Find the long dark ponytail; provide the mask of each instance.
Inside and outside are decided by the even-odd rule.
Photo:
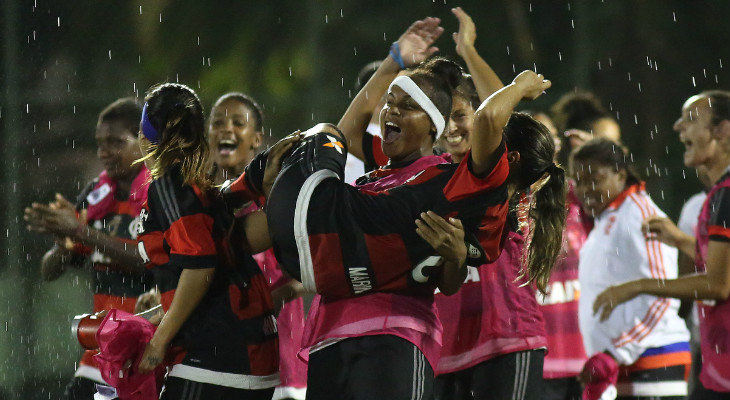
[[[552,267],[562,247],[562,237],[567,212],[565,202],[567,189],[564,169],[554,163],[555,144],[548,129],[525,113],[513,113],[504,129],[505,142],[509,152],[516,151],[521,155],[519,161],[510,171],[510,184],[515,185],[517,194],[528,192],[533,185],[532,193],[534,206],[530,211],[532,222],[528,240],[527,272],[528,283],[534,282],[539,290],[544,294],[547,287]]]

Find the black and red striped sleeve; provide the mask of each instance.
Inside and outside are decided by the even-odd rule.
[[[715,241],[730,242],[730,187],[724,187],[715,191],[708,205],[710,208],[710,215],[708,223],[708,232],[710,240]]]
[[[177,267],[189,269],[211,268],[216,266],[216,246],[212,235],[213,227],[213,219],[205,210],[202,200],[194,188],[188,185],[181,185],[168,177],[163,177],[151,183],[148,194],[149,217],[157,220],[164,229],[163,238],[169,248],[169,263]]]
[[[471,161],[471,152],[469,151],[463,161],[461,162],[453,176],[443,190],[445,197],[450,201],[454,201],[469,197],[476,193],[492,189],[499,187],[505,183],[509,173],[509,166],[505,142],[503,141],[491,156],[488,172],[481,176],[477,175],[472,172]]]

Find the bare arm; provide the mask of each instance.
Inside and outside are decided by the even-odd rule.
[[[455,7],[452,11],[459,21],[459,31],[453,34],[453,38],[456,44],[456,52],[464,61],[471,76],[478,93],[480,100],[483,101],[505,85],[502,82],[490,66],[477,52],[474,45],[476,38],[476,31],[475,26],[470,16],[460,7]]]
[[[374,110],[390,84],[400,71],[400,67],[392,57],[388,56],[355,97],[339,122],[338,127],[343,133],[347,141],[349,152],[361,160],[365,159],[362,147],[363,136]],[[439,26],[440,19],[428,17],[413,23],[401,36],[398,41],[402,58],[407,67],[423,61],[439,49],[430,46],[443,32],[443,28]]]
[[[595,313],[601,312],[601,319],[604,320],[608,318],[616,306],[641,294],[647,294],[662,297],[668,297],[686,300],[726,300],[730,295],[730,242],[710,241],[707,248],[706,273],[686,276],[671,280],[648,279],[640,279],[609,288],[596,298],[593,308]]]
[[[179,279],[175,293],[170,307],[162,319],[154,335],[147,346],[138,367],[139,373],[146,373],[150,372],[163,361],[166,350],[172,340],[203,298],[210,286],[216,268],[207,268],[205,269],[184,269]]]
[[[645,235],[656,235],[657,240],[679,249],[685,255],[693,259],[695,255],[695,238],[682,231],[669,219],[665,217],[656,216],[652,216],[643,221],[642,226],[642,230]]]
[[[31,207],[25,209],[24,217],[29,230],[52,235],[58,240],[64,240],[68,238],[72,241],[97,250],[110,259],[110,264],[122,271],[140,274],[144,273],[144,267],[135,245],[126,243],[103,232],[86,225],[84,211],[82,210],[81,217],[77,216],[73,205],[57,193],[55,202],[49,204],[33,203]],[[58,260],[50,258],[49,262]],[[53,253],[50,257],[56,257]]]
[[[41,275],[44,281],[52,281],[58,279],[65,272],[73,257],[73,253],[57,243],[52,248],[46,252],[41,261]]]
[[[502,141],[502,132],[517,104],[524,98],[534,99],[540,96],[551,84],[550,80],[545,80],[543,76],[528,70],[519,74],[512,83],[499,90],[483,102],[475,114],[474,119],[471,154],[473,173],[482,174],[486,172],[490,165],[490,159],[492,155]]]
[[[456,293],[465,281],[467,274],[466,260],[467,250],[464,240],[464,233],[463,226],[460,220],[450,217],[449,222],[431,211],[421,214],[421,219],[415,221],[417,226],[416,232],[419,236],[429,243],[444,260],[437,285],[440,291],[446,295],[451,295]]]

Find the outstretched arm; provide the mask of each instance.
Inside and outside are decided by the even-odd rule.
[[[365,159],[362,147],[363,135],[378,103],[392,81],[397,75],[400,70],[398,63],[389,55],[355,97],[339,122],[338,127],[343,133],[348,143],[349,152],[361,160]],[[400,37],[397,41],[401,56],[406,67],[420,63],[439,49],[430,45],[443,33],[443,28],[439,26],[441,19],[428,17],[424,19],[414,22]]]
[[[475,26],[470,16],[460,7],[452,8],[452,13],[456,16],[459,22],[459,31],[453,34],[452,36],[456,44],[456,52],[464,61],[471,76],[481,101],[485,100],[495,92],[505,86],[496,74],[486,61],[479,55],[475,48],[474,44],[477,36]]]
[[[512,83],[499,90],[485,100],[476,112],[474,118],[471,155],[472,163],[472,171],[476,174],[484,174],[490,166],[490,157],[498,147],[502,140],[502,132],[517,104],[524,98],[535,99],[551,86],[551,82],[547,80],[540,74],[527,70],[519,74]]]
[[[639,295],[644,294],[665,297],[678,298],[684,300],[727,300],[730,296],[730,242],[718,241],[710,241],[707,250],[706,273],[686,276],[671,280],[665,280],[645,278],[629,282],[616,286],[608,288],[597,297],[593,306],[594,313],[601,313],[601,319],[606,320],[617,306]]]

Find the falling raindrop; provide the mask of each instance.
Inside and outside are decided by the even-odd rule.
[[[673,21],[676,22],[676,13],[674,12],[672,13],[673,17]]]
[[[641,83],[638,83],[638,89],[640,93],[642,91],[641,87]]]
[[[692,80],[693,87],[696,87],[696,83],[695,78],[693,75]]]
[[[723,68],[722,59],[719,59],[719,64],[721,69]]]
[[[562,61],[562,56],[561,52],[558,53],[559,59],[559,61]]]
[[[705,70],[703,67],[703,74],[704,78],[707,78],[706,68]]]
[[[602,69],[601,65],[601,61],[598,61],[598,69],[601,70]]]
[[[328,21],[328,16],[329,15],[325,14],[325,22],[327,25]]]
[[[343,9],[341,9],[340,12],[340,17],[343,18],[344,18],[343,13]]]
[[[139,14],[142,15],[142,7],[140,4],[139,9]]]
[[[111,50],[108,50],[108,57],[110,61],[112,57],[112,55]]]
[[[510,47],[508,46],[506,47],[507,53],[508,57],[510,54]]]
[[[160,12],[159,17],[159,22],[162,23],[162,15]]]
[[[575,20],[571,19],[571,26],[574,30],[575,26],[574,21]]]
[[[290,65],[289,67],[289,75],[291,78],[292,74],[292,69]]]
[[[628,72],[628,81],[631,81],[631,74],[632,73]]]
[[[57,20],[57,27],[60,27],[60,17],[58,17]]]
[[[200,43],[200,38],[198,35],[197,40],[197,44],[199,47]]]
[[[532,5],[533,4],[529,3],[529,12],[532,12]]]

